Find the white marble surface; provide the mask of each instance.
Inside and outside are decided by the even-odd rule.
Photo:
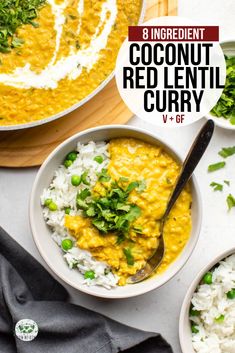
[[[197,272],[210,260],[222,251],[235,245],[235,209],[228,213],[225,199],[230,189],[226,188],[223,193],[213,192],[209,186],[210,181],[231,180],[231,190],[235,195],[235,157],[230,158],[225,169],[209,175],[207,171],[207,165],[220,159],[217,153],[220,147],[234,145],[234,139],[235,133],[217,129],[207,153],[203,158],[196,172],[202,193],[204,208],[203,226],[198,244],[192,256],[186,265],[174,279],[160,289],[139,297],[125,300],[113,301],[97,299],[86,295],[67,287],[71,295],[72,301],[102,313],[119,321],[142,329],[160,332],[172,345],[175,353],[181,353],[178,340],[178,321],[181,304],[187,289]],[[33,242],[29,226],[28,215],[28,203],[30,192],[37,171],[36,167],[31,169],[0,169],[0,224],[25,248],[45,266]],[[164,137],[166,141],[175,146],[180,153],[184,156],[191,143],[194,136],[204,121],[202,120],[192,125],[178,130],[152,127],[135,118],[129,124],[149,129]]]
[[[233,0],[178,0],[178,15],[184,17],[190,18],[198,22],[202,25],[220,25],[220,40],[227,40],[231,39],[235,40],[234,26],[235,18],[235,1]]]

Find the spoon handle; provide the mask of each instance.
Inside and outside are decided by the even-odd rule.
[[[168,203],[167,208],[163,217],[165,219],[169,214],[171,210],[183,189],[188,181],[192,175],[196,167],[203,155],[212,137],[214,129],[214,124],[213,120],[208,120],[201,129],[192,145],[190,150],[183,164],[182,169]]]

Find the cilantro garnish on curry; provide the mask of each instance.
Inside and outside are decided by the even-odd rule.
[[[106,169],[103,169],[99,176],[98,180],[103,184],[106,191],[105,192],[104,196],[93,196],[91,201],[86,202],[87,197],[89,197],[90,193],[88,189],[84,190],[77,195],[77,205],[78,209],[82,209],[84,212],[84,216],[91,218],[93,225],[100,231],[106,235],[109,231],[116,231],[118,238],[118,242],[123,241],[127,237],[132,224],[141,214],[141,209],[136,205],[129,202],[128,199],[130,192],[135,189],[139,192],[144,191],[143,187],[139,188],[144,184],[144,181],[139,182],[135,181],[128,184],[128,178],[123,181],[121,177],[118,181],[111,181],[111,179],[108,175]],[[141,231],[138,228],[138,233]]]
[[[112,270],[119,278],[118,285],[125,285],[127,278],[145,266],[146,262],[158,246],[160,220],[164,212],[167,202],[180,169],[178,163],[166,152],[162,148],[134,139],[121,138],[112,140],[108,144],[109,163],[96,174],[96,182],[92,187],[89,172],[83,172],[80,176],[72,174],[71,179],[72,186],[79,188],[76,195],[76,209],[74,215],[66,210],[64,218],[65,226],[71,236],[74,237],[78,248],[90,252],[95,259],[108,264]],[[185,246],[191,231],[191,194],[188,186],[181,195],[166,222],[164,232],[166,253],[163,261],[157,273],[164,271],[176,258]],[[102,159],[94,157],[94,161],[99,164]],[[67,168],[73,168],[72,164]],[[66,159],[64,165],[68,164]]]
[[[12,48],[16,48],[20,47],[24,43],[25,39],[18,37],[16,33],[18,28],[24,25],[29,24],[37,28],[38,23],[34,21],[38,15],[38,11],[46,2],[46,0],[1,0],[0,5],[0,52],[5,53],[9,53]]]

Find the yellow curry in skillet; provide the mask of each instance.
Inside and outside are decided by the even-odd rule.
[[[95,259],[107,263],[115,274],[119,276],[119,285],[125,285],[127,278],[145,266],[146,262],[158,245],[159,229],[159,221],[163,215],[169,198],[180,169],[179,164],[162,148],[134,139],[122,138],[111,140],[108,147],[110,158],[107,168],[99,178],[92,190],[93,202],[89,204],[80,199],[77,206],[84,211],[84,215],[65,215],[65,226],[72,236],[76,238],[77,246],[81,249],[89,251]],[[191,230],[191,195],[189,186],[187,186],[180,196],[170,214],[164,228],[164,236],[166,248],[166,252],[162,263],[156,273],[162,273],[177,257],[181,253],[189,238]]]
[[[119,49],[127,34],[129,25],[137,24],[140,16],[142,1],[137,0],[3,0],[0,5],[0,125],[11,125],[27,123],[46,118],[63,111],[82,100],[95,90],[114,70],[116,59]]]

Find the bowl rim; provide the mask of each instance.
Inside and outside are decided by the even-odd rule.
[[[191,301],[191,299],[196,289],[204,274],[210,270],[218,263],[229,256],[233,254],[235,254],[235,247],[231,247],[226,250],[225,250],[221,253],[218,254],[201,269],[191,283],[184,297],[180,312],[179,321],[179,333],[178,331],[180,344],[182,351],[182,353],[196,353],[192,347],[192,352],[189,352],[188,347],[186,341],[186,332],[185,327],[186,319],[189,324],[189,319],[188,312]]]
[[[208,112],[205,116],[205,118],[209,120],[210,119],[214,119],[212,120],[216,123],[214,124],[220,128],[233,131],[235,130],[235,125],[230,124],[230,122],[226,119],[223,117],[218,117],[214,116]],[[223,40],[219,42],[220,46],[225,45],[229,43],[233,43],[235,50],[235,39],[233,38],[227,38],[229,39]],[[222,49],[223,51],[223,48]]]
[[[0,126],[0,132],[3,131],[14,131],[31,128],[35,127],[40,126],[58,119],[64,117],[70,113],[81,107],[87,103],[105,88],[112,79],[114,78],[115,74],[115,67],[114,69],[107,78],[103,81],[101,83],[98,87],[80,101],[76,103],[68,108],[60,112],[46,118],[26,123],[21,124]],[[147,5],[147,0],[142,0],[142,3],[140,15],[138,21],[138,25],[142,24],[143,23]]]
[[[184,254],[184,259],[173,273],[169,274],[167,279],[165,279],[163,283],[158,283],[147,288],[143,288],[134,293],[128,294],[116,294],[111,290],[104,294],[93,293],[92,288],[78,283],[76,284],[68,278],[62,275],[59,270],[51,267],[49,258],[44,253],[37,236],[38,232],[34,220],[35,216],[33,210],[33,206],[38,182],[44,172],[44,169],[57,154],[68,144],[73,141],[78,141],[80,137],[85,136],[90,133],[118,129],[126,130],[126,132],[131,131],[138,132],[146,136],[155,139],[159,144],[163,146],[181,162],[183,161],[177,150],[168,143],[163,141],[158,135],[142,128],[125,125],[104,125],[102,126],[94,127],[75,134],[64,141],[51,152],[39,169],[33,184],[30,196],[29,205],[29,221],[34,242],[41,256],[44,260],[51,271],[59,278],[72,287],[80,291],[93,296],[109,299],[118,299],[134,297],[151,291],[160,287],[169,281],[185,266],[195,248],[198,241],[201,229],[202,219],[202,200],[199,185],[194,174],[192,175],[191,180],[196,196],[197,196],[198,210],[196,217],[194,239],[188,252]],[[180,254],[177,259],[181,256]]]

